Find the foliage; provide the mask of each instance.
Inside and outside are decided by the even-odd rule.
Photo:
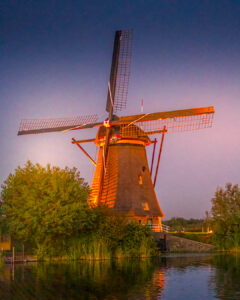
[[[4,234],[6,234],[7,230],[5,220],[5,216],[4,218],[2,206],[3,202],[1,198],[1,194],[0,196],[0,237]]]
[[[80,176],[79,172],[75,169],[52,167],[49,165],[45,168],[38,164],[34,165],[29,160],[23,168],[19,167],[16,169],[14,174],[10,174],[2,186],[2,193],[1,191],[2,203],[1,208],[8,231],[13,237],[26,242],[31,242],[38,247],[40,247],[55,239],[64,239],[75,234],[80,228],[84,228],[86,220],[90,218],[86,203],[88,192],[88,186]]]
[[[119,215],[110,215],[111,211],[105,209],[103,212],[104,217],[102,219],[99,225],[98,232],[99,237],[107,242],[108,246],[111,250],[114,256],[119,256],[117,257],[126,256],[150,256],[154,254],[155,244],[152,237],[150,228],[146,226],[143,226],[135,222],[129,222],[126,218]]]
[[[40,253],[37,255],[44,257],[53,257],[60,256],[69,260],[84,259],[94,260],[126,257],[147,257],[155,255],[155,248],[156,246],[151,234],[151,230],[147,227],[137,224],[139,223],[133,222],[129,223],[128,219],[118,215],[109,215],[110,211],[108,210],[106,214],[106,208],[97,208],[95,209],[91,209],[92,213],[98,214],[94,228],[89,227],[86,232],[82,232],[77,236],[70,238],[67,243],[56,246],[48,248],[46,253]]]
[[[136,223],[130,223],[126,225],[126,232],[122,245],[122,249],[124,253],[128,254],[128,256],[139,256],[144,257],[151,256],[155,254],[155,244],[151,236],[150,228],[147,226],[143,226]]]
[[[173,231],[182,232],[180,231],[195,232],[201,232],[204,224],[204,220],[202,219],[192,219],[194,218],[189,219],[185,219],[181,217],[174,217],[169,220],[163,221],[163,224],[170,226],[170,230]]]
[[[0,271],[2,269],[4,264],[3,255],[3,251],[1,251],[0,254]]]
[[[154,254],[155,249],[155,245],[149,228],[135,223],[130,223],[125,217],[114,214],[111,210],[104,207],[89,208],[87,204],[87,199],[89,188],[75,168],[71,169],[68,168],[62,169],[48,165],[46,169],[38,164],[34,165],[28,161],[23,168],[18,167],[13,175],[11,173],[2,186],[2,191],[1,195],[2,199],[1,208],[3,222],[16,246],[24,244],[30,246],[38,257],[43,259],[57,257],[71,259],[104,259],[112,257],[131,256],[149,256]]]
[[[212,219],[212,226],[214,233],[214,241],[217,246],[222,249],[240,249],[240,189],[238,185],[232,185],[231,183],[227,183],[225,189],[218,187],[214,197],[212,199],[212,207],[211,211]]]

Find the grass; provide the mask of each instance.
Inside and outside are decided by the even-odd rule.
[[[121,258],[132,257],[148,257],[153,256],[153,249],[149,245],[149,240],[144,238],[141,242],[140,247],[129,247],[123,244],[118,246],[114,249],[110,248],[106,241],[100,239],[94,238],[83,238],[81,239],[73,240],[71,244],[67,253],[67,259],[70,260],[105,260],[113,258],[117,258],[117,259]]]
[[[184,238],[191,240],[208,244],[213,244],[212,239],[213,234],[209,233],[201,232],[183,232],[179,233],[171,233],[175,236],[181,237]]]
[[[232,238],[231,242],[227,242],[225,238],[224,242],[224,246],[218,242],[220,241],[218,239],[216,242],[216,237],[213,233],[199,232],[182,232],[178,233],[176,232],[171,233],[176,236],[204,243],[209,244],[215,245],[215,249],[218,251],[229,252],[235,253],[239,253],[240,251],[239,239],[238,234]]]
[[[111,257],[111,253],[107,245],[103,240],[89,239],[79,239],[77,240],[73,240],[67,252],[66,256],[67,260],[79,260],[83,259],[92,260],[103,260],[110,259]]]
[[[146,237],[141,239],[138,244],[132,243],[132,240],[125,239],[118,243],[113,245],[107,240],[94,235],[87,235],[89,236],[84,236],[70,240],[66,247],[62,247],[48,248],[40,247],[38,254],[38,259],[43,261],[70,260],[109,260],[113,258],[118,258],[116,259],[125,258],[136,257],[141,258],[154,256],[157,252],[155,248],[155,243]]]

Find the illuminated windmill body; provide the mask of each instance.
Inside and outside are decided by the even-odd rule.
[[[214,108],[209,107],[163,112],[117,117],[116,113],[126,107],[128,86],[130,71],[132,40],[132,32],[128,30],[116,31],[115,36],[111,69],[106,109],[109,117],[103,122],[97,122],[97,115],[82,117],[54,119],[22,120],[18,135],[51,132],[58,132],[99,127],[96,138],[85,140],[77,140],[73,139],[72,143],[77,145],[86,155],[96,167],[90,194],[88,201],[90,206],[106,205],[116,211],[143,224],[152,224],[161,229],[161,219],[164,215],[159,205],[154,189],[163,142],[164,135],[167,133],[193,130],[211,127],[213,118]],[[99,147],[97,162],[95,162],[80,144],[85,142],[93,142]],[[153,181],[152,177],[156,140],[152,141],[148,136],[162,134],[157,164]],[[147,161],[146,146],[153,144],[153,155],[150,169]]]

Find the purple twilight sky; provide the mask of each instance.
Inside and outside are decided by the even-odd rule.
[[[18,124],[22,118],[66,117],[98,113],[102,120],[107,116],[105,108],[114,34],[115,30],[129,28],[134,29],[133,52],[127,109],[120,115],[140,114],[140,101],[144,98],[144,113],[215,105],[214,127],[210,129],[192,132],[171,134],[166,136],[159,171],[156,192],[161,207],[167,219],[174,216],[193,217],[204,217],[204,212],[210,208],[210,200],[218,185],[223,186],[228,182],[236,183],[240,182],[240,39],[240,1],[206,0],[199,1],[185,0],[127,1],[123,0],[107,1],[1,1],[0,18],[1,41],[0,46],[0,135],[1,145],[0,168],[0,183],[19,165],[23,166],[27,160],[45,165],[49,163],[60,166],[76,166],[87,181],[91,180],[93,169],[89,162],[78,149],[71,144],[71,138],[92,138],[96,133],[95,129],[70,132],[23,136],[17,137]],[[87,145],[86,149],[95,157],[95,146]]]

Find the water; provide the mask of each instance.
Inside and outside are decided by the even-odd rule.
[[[170,300],[193,299],[198,299],[202,300],[209,299],[240,299],[240,255],[199,255],[181,254],[164,256],[158,259],[130,260],[117,260],[113,262],[108,261],[86,262],[87,261],[76,262],[40,263],[15,265],[14,269],[9,265],[5,265],[0,271],[0,299],[55,299],[109,299],[113,300],[124,299],[166,299]]]

